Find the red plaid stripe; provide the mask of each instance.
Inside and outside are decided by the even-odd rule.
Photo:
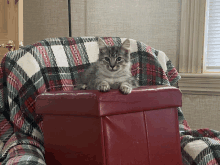
[[[67,39],[69,43],[69,45],[75,45],[76,43],[75,39],[73,38],[67,37]]]
[[[149,78],[147,80],[149,85],[150,84],[155,85],[156,83],[156,78],[157,74],[156,76],[156,70],[155,65],[153,65],[149,63],[147,63],[146,65],[147,71],[146,69],[146,73]]]
[[[0,124],[0,126],[1,130],[0,128],[1,132],[0,130],[0,136],[4,135],[11,127],[11,125],[7,119],[5,119],[1,121]]]
[[[17,91],[19,91],[19,90],[22,85],[22,84],[18,77],[17,77],[12,71],[8,77],[8,81],[12,84],[10,85],[14,85],[13,86]]]
[[[73,57],[74,61],[76,65],[82,65],[82,61],[79,51],[77,47],[77,45],[71,45],[70,47]]]
[[[214,160],[210,160],[207,164],[208,165],[219,165],[217,161],[215,160],[217,159],[212,159]]]
[[[25,118],[24,117],[22,111],[21,110],[17,112],[14,117],[14,121],[16,125],[19,129],[21,129],[24,123]]]
[[[21,146],[19,144],[17,148],[18,149],[20,154],[25,154],[25,152]],[[16,157],[17,156],[16,152],[12,152],[12,154],[9,150],[9,154],[10,152],[12,157]],[[19,161],[20,159],[19,157],[18,159],[14,159],[14,161]]]
[[[149,54],[153,54],[152,51],[151,47],[147,45],[146,46],[146,52],[151,53]]]
[[[43,45],[39,43],[37,47],[36,47],[41,55],[42,55],[42,57],[44,61],[46,67],[51,67],[51,65],[49,57],[46,50],[44,46],[41,46]]]
[[[49,81],[49,85],[50,89],[49,87],[50,91],[55,91],[62,90],[62,87],[61,80],[51,80]]]
[[[168,78],[170,82],[174,80],[172,79],[175,79],[177,77],[178,73],[176,69],[174,67],[172,70],[168,72]]]
[[[33,113],[35,110],[35,99],[33,99],[33,97],[36,98],[33,96],[28,97],[25,101],[25,105],[28,109],[29,112]],[[34,95],[37,96],[37,94]],[[36,93],[36,92],[35,91],[35,93]]]
[[[184,121],[182,122],[185,130],[191,131],[191,130],[186,120],[182,120]]]
[[[39,122],[38,125],[43,132],[43,120]]]
[[[55,91],[55,90],[54,87],[55,89],[55,84],[53,80],[51,80],[47,83],[49,83],[50,91]]]
[[[70,45],[69,45],[71,52],[73,56],[74,61],[76,65],[82,65],[82,60],[78,49],[77,46],[76,42],[74,38],[67,38],[68,41]]]
[[[39,88],[37,90],[38,93],[42,93],[46,92],[46,85],[44,84]]]
[[[165,73],[163,73],[163,80],[167,80],[168,82],[168,79]]]
[[[132,76],[137,76],[135,75],[140,74],[140,66],[139,68],[140,65],[138,61],[137,63],[136,63],[131,66],[131,70]]]
[[[70,79],[63,79],[61,80],[63,85],[62,84],[63,88],[63,91],[67,91],[72,89],[73,91],[74,87],[74,84],[72,84],[76,82]]]
[[[106,44],[110,46],[114,46],[114,42],[112,38],[108,37],[104,37],[104,40]]]

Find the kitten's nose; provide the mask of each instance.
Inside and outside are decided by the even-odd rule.
[[[113,69],[115,66],[110,65],[111,68]]]
[[[114,59],[110,59],[110,67],[113,69],[115,66],[115,60]]]

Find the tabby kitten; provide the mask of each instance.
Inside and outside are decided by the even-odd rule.
[[[102,92],[106,92],[110,90],[111,89],[119,89],[123,94],[127,94],[131,93],[132,89],[138,87],[138,83],[136,79],[131,75],[131,71],[130,52],[129,47],[130,49],[130,43],[129,39],[127,39],[123,42],[121,47],[113,46],[109,47],[103,42],[101,38],[98,38],[99,52],[99,58],[96,63],[91,64],[89,68],[83,74],[81,78],[81,84],[77,85],[78,90],[79,89],[93,89],[98,90]]]

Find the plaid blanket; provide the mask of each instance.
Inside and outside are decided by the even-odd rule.
[[[15,51],[9,52],[5,55],[1,63],[0,72],[0,164],[45,164],[44,153],[43,123],[42,116],[35,113],[35,100],[38,95],[45,92],[61,90],[65,91],[72,90],[76,84],[79,74],[89,67],[91,63],[95,62],[98,58],[98,50],[97,37],[78,37],[72,38],[64,37],[62,38],[49,38]],[[149,85],[174,85],[180,78],[178,73],[164,52],[157,50],[141,42],[130,39],[131,45],[132,75],[137,78],[140,86]],[[178,109],[179,126],[181,139],[182,160],[184,165],[198,164],[202,165],[207,164],[213,165],[220,164],[220,133],[216,131],[208,129],[191,130],[184,117],[180,107]],[[107,45],[120,45],[126,38],[113,37],[103,37]]]

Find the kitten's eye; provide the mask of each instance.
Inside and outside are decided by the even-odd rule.
[[[111,60],[107,57],[105,57],[105,60],[108,62]]]
[[[117,61],[121,61],[121,57],[119,57],[118,56]]]

